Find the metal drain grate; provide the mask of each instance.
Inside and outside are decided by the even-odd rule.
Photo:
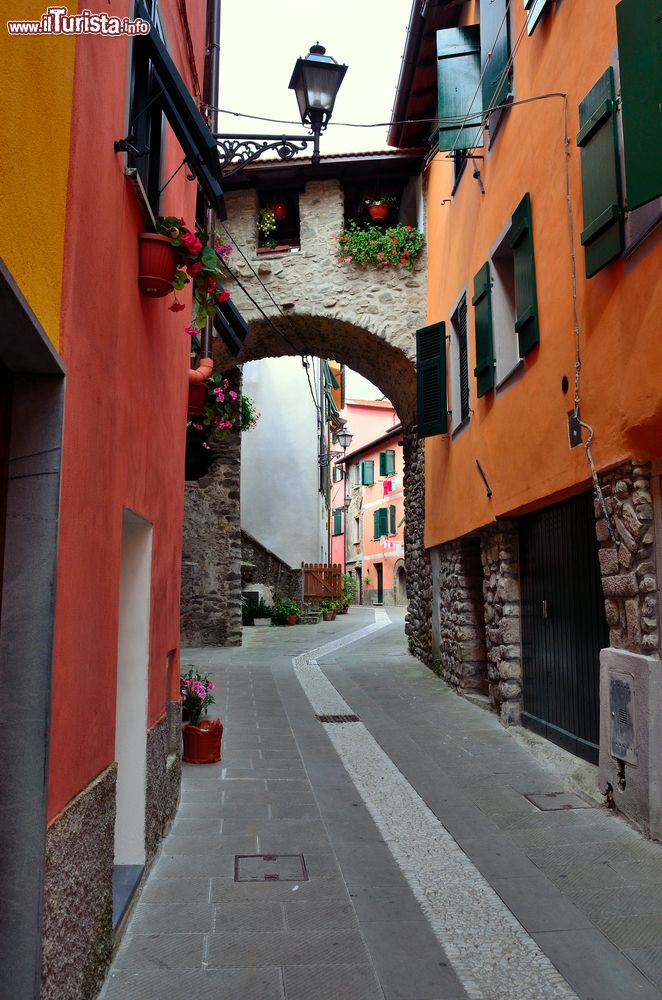
[[[360,720],[358,716],[353,714],[341,715],[342,714],[334,715],[316,714],[316,718],[322,723],[344,723],[359,722]]]
[[[234,882],[241,882],[272,881],[270,882],[303,881],[309,880],[304,854],[298,854],[286,855],[264,854],[262,855],[236,855],[234,866]]]

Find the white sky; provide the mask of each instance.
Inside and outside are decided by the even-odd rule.
[[[383,392],[364,377],[350,368],[346,368],[346,398],[351,399],[375,400],[383,398]]]
[[[231,133],[305,134],[299,118],[295,94],[287,88],[296,59],[307,54],[311,45],[319,41],[336,61],[347,65],[348,69],[337,98],[331,123],[321,139],[321,152],[367,152],[386,148],[386,127],[366,129],[344,128],[334,125],[334,121],[357,123],[388,122],[391,115],[411,7],[411,0],[222,0],[220,107],[233,111],[294,121],[294,125],[274,124],[226,115],[219,115],[219,131]]]

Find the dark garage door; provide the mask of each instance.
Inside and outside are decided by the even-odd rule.
[[[599,653],[609,642],[598,562],[593,499],[590,492],[522,518],[520,524],[521,591],[522,605],[523,724],[580,757],[597,763],[599,735]]]

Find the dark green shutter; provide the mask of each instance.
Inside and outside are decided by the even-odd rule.
[[[445,323],[439,322],[416,331],[417,357],[417,414],[418,436],[423,437],[447,433],[446,358]]]
[[[549,0],[525,0],[524,7],[528,11],[527,18],[527,33],[531,35],[544,12]]]
[[[458,28],[450,28],[437,31],[437,66],[439,131],[438,148],[442,151],[471,148],[483,145],[482,114],[482,103],[480,85],[480,25],[472,25]],[[466,123],[462,123],[466,115]]]
[[[379,510],[380,518],[380,537],[388,535],[388,508],[382,508]]]
[[[511,226],[510,245],[513,251],[514,263],[516,318],[515,326],[518,336],[520,357],[524,357],[531,349],[539,343],[539,330],[531,214],[530,196],[527,192],[513,213]]]
[[[386,467],[386,452],[379,452],[379,476],[387,476]]]
[[[376,541],[380,536],[380,525],[381,521],[380,514],[380,510],[376,509],[373,513],[373,536]]]
[[[474,369],[474,374],[477,380],[477,394],[480,398],[495,386],[495,360],[493,346],[490,269],[487,261],[476,275],[474,279],[474,294],[472,300],[474,308],[475,340],[475,349],[476,365]]]
[[[342,509],[338,509],[334,511],[334,524],[333,531],[334,535],[338,535],[342,534]]]
[[[385,477],[393,475],[395,472],[395,452],[392,450],[386,450],[385,452],[381,452],[379,456],[380,471],[380,475]]]
[[[662,0],[621,0],[616,7],[616,12],[626,186],[627,206],[630,211],[662,195]]]
[[[374,484],[374,460],[366,460],[361,463],[361,485],[370,486]]]
[[[504,73],[510,54],[510,30],[508,0],[480,0],[480,27],[482,90],[483,110],[503,103],[510,89],[509,75]]]
[[[581,242],[585,249],[585,272],[588,279],[621,254],[624,248],[623,218],[615,110],[614,70],[610,66],[579,105],[579,130],[576,143],[581,149],[582,198],[584,228],[581,234]]]
[[[396,534],[396,506],[389,506],[389,534],[393,535]]]

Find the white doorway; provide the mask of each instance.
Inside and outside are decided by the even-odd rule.
[[[120,578],[115,743],[115,758],[117,765],[115,833],[114,924],[119,920],[140,877],[145,861],[146,767],[148,674],[151,591],[152,525],[128,510],[124,510],[122,522],[122,549]]]

